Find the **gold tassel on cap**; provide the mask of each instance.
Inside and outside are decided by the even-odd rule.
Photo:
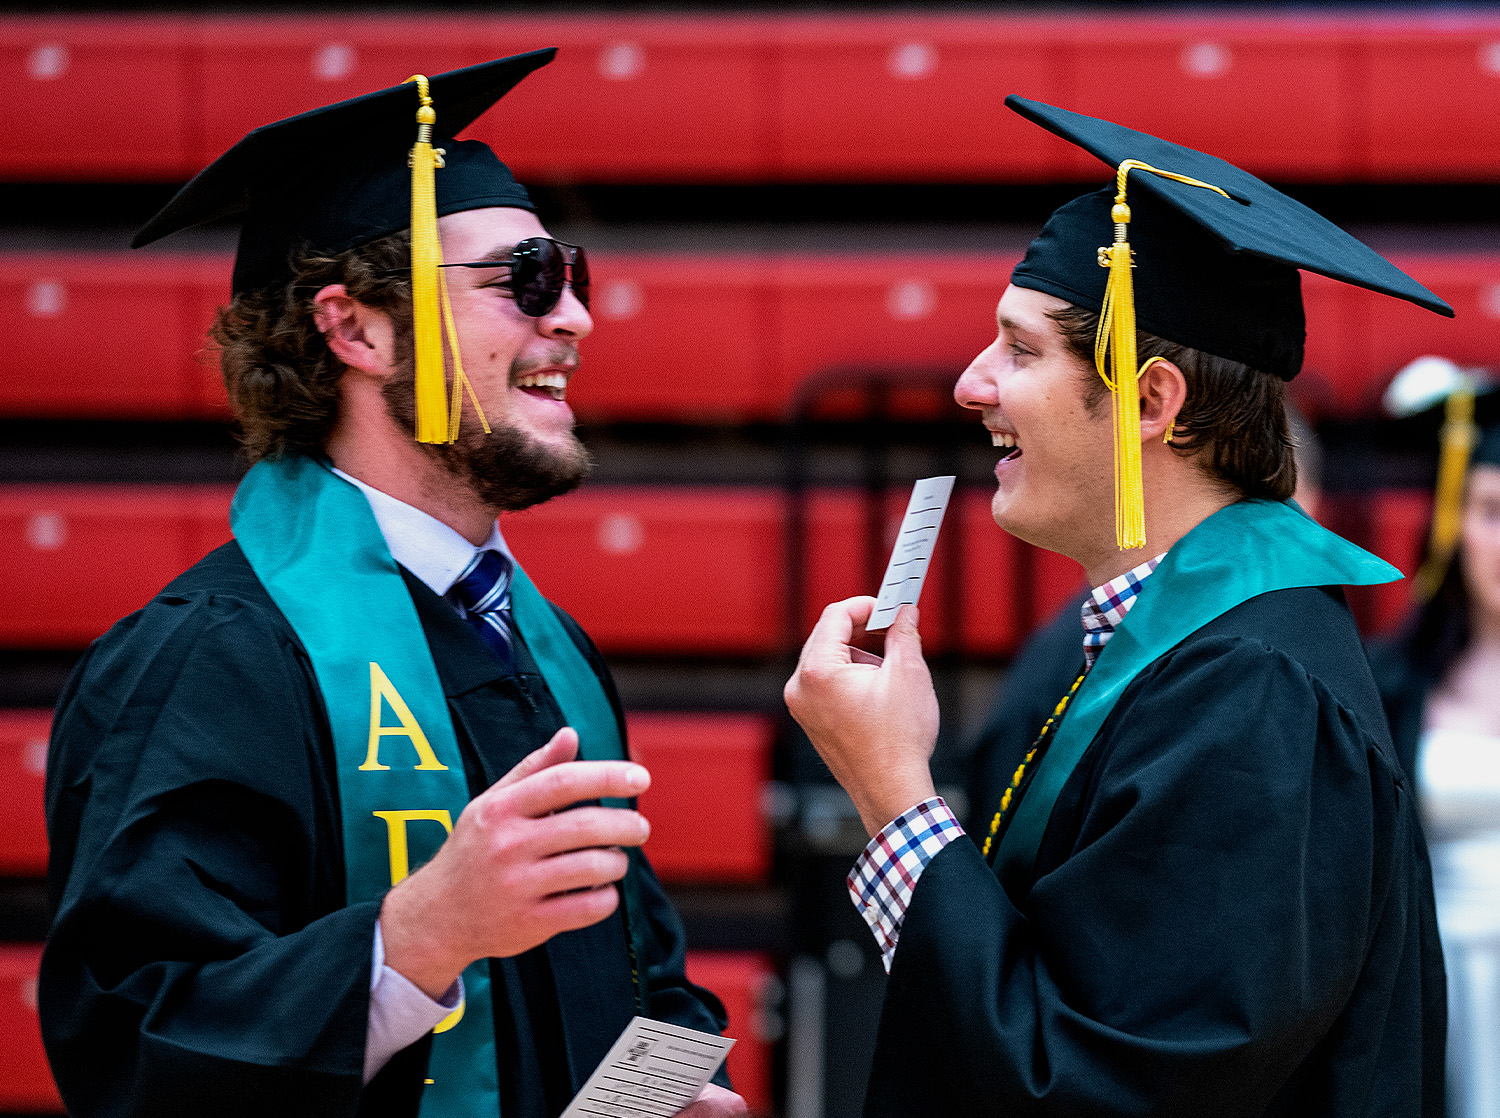
[[[1436,593],[1444,578],[1458,541],[1465,477],[1472,452],[1478,438],[1478,428],[1474,421],[1475,391],[1474,384],[1465,377],[1445,400],[1445,423],[1442,429],[1438,479],[1428,554],[1416,577],[1416,587],[1421,600],[1428,600]]]
[[[1095,345],[1096,369],[1113,396],[1116,529],[1118,546],[1122,551],[1144,547],[1145,541],[1141,448],[1139,377],[1157,358],[1137,367],[1137,341],[1132,273],[1134,262],[1126,231],[1132,215],[1126,200],[1126,182],[1129,171],[1137,168],[1188,185],[1209,189],[1229,198],[1229,194],[1212,184],[1161,170],[1136,160],[1126,160],[1117,168],[1117,194],[1111,217],[1115,224],[1114,244],[1099,249],[1098,263],[1110,270]]]
[[[408,158],[411,169],[411,271],[415,360],[416,440],[430,444],[452,442],[444,367],[440,295],[442,252],[437,227],[435,171],[443,166],[444,151],[432,147],[432,131],[436,118],[426,76],[418,74],[406,80],[416,83],[420,104],[415,117],[418,123],[417,138]],[[457,357],[456,338],[451,340]],[[456,388],[461,373],[455,376]]]

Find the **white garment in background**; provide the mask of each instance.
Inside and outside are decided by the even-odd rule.
[[[1447,975],[1448,1001],[1448,1114],[1454,1118],[1500,1118],[1500,737],[1435,727],[1424,734],[1419,754],[1418,777],[1434,875],[1434,891]]]

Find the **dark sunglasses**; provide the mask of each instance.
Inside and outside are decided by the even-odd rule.
[[[529,317],[540,318],[552,312],[560,301],[565,286],[571,286],[575,296],[586,310],[589,305],[589,275],[586,254],[582,247],[543,237],[531,237],[516,243],[509,261],[488,261],[445,263],[441,267],[484,268],[509,267],[510,275],[504,283],[511,291],[518,308]]]

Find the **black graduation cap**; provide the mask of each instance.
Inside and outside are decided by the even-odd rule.
[[[1039,290],[1101,315],[1094,362],[1113,396],[1117,544],[1124,551],[1145,545],[1136,329],[1289,380],[1301,369],[1306,335],[1299,268],[1400,298],[1452,317],[1452,308],[1388,261],[1316,213],[1244,171],[1220,159],[1128,128],[1011,95],[1007,106],[1116,168],[1115,186],[1073,200],[1054,212],[1010,278],[1016,286]]]
[[[254,290],[287,278],[289,253],[299,245],[334,254],[408,227],[411,221],[412,177],[407,160],[416,136],[419,93],[416,83],[406,83],[319,108],[253,130],[189,182],[134,236],[134,248],[201,223],[238,218],[242,225],[232,285],[235,293]],[[489,148],[478,141],[453,141],[456,136],[529,74],[551,61],[557,51],[549,47],[433,76],[427,82],[436,117],[431,139],[445,148],[444,167],[435,175],[437,216],[487,206],[534,208],[525,190]]]
[[[1301,368],[1305,331],[1298,268],[1402,299],[1451,317],[1453,308],[1374,251],[1310,209],[1222,159],[1125,127],[1012,95],[1005,102],[1013,110],[1117,168],[1128,160],[1219,188],[1220,192],[1141,170],[1132,170],[1127,181],[1137,326],[1151,334],[1291,380]],[[1109,272],[1097,263],[1098,250],[1113,240],[1115,187],[1074,200],[1055,212],[1014,273],[1013,281],[1090,309],[1102,306]]]

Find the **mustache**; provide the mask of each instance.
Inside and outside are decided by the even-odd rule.
[[[579,352],[576,346],[563,343],[559,343],[542,355],[523,358],[518,356],[510,365],[510,376],[514,378],[542,368],[560,368],[570,374],[576,370],[580,362]]]

